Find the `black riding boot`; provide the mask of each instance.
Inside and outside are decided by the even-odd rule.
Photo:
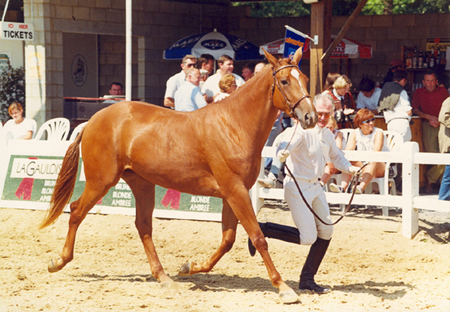
[[[269,222],[265,223],[259,223],[261,229],[265,237],[269,238],[273,238],[293,243],[300,244],[300,235],[298,229],[293,227],[274,223]],[[256,249],[253,245],[250,239],[248,239],[248,246],[250,254],[253,258],[256,252]]]
[[[318,237],[315,243],[311,247],[300,276],[299,289],[304,290],[311,290],[319,294],[324,294],[330,292],[330,289],[326,288],[320,286],[315,283],[314,278],[323,259],[329,245],[330,240],[325,240]]]

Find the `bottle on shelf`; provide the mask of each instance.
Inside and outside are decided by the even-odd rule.
[[[418,60],[417,50],[415,46],[414,48],[414,52],[412,62],[412,68],[417,68],[417,64]]]
[[[419,53],[418,60],[418,68],[423,68],[423,60],[424,62],[423,52],[421,48]]]
[[[434,50],[432,50],[430,54],[429,61],[429,68],[433,68],[435,65]]]
[[[445,51],[441,51],[441,54],[440,65],[443,65],[445,67],[447,61],[446,58]]]
[[[412,54],[410,53],[408,53],[408,56],[406,60],[406,68],[412,68]]]

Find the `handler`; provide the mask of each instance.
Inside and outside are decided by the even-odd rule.
[[[294,176],[290,176],[287,172],[284,181],[285,199],[289,206],[295,224],[297,228],[273,223],[259,223],[262,231],[266,237],[279,239],[288,242],[311,246],[300,276],[299,289],[304,290],[311,290],[319,294],[327,293],[331,290],[315,284],[314,278],[329,245],[333,230],[333,226],[324,224],[317,219],[305,204],[296,186],[294,178],[299,185],[304,196],[316,214],[327,223],[332,223],[330,216],[329,207],[321,184],[318,179],[323,175],[326,162],[330,161],[341,171],[353,174],[359,171],[359,167],[352,166],[337,146],[333,135],[326,127],[330,117],[334,110],[332,98],[325,93],[315,96],[314,103],[318,116],[316,128],[305,130],[300,127],[296,128],[295,133],[292,139],[284,137],[283,141],[277,146],[277,156],[281,162],[285,161]],[[255,248],[249,240],[250,255],[255,255]]]

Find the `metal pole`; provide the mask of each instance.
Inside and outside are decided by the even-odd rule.
[[[132,0],[126,0],[126,35],[125,33],[126,39],[126,60],[125,64],[126,68],[125,69],[126,73],[125,82],[125,100],[130,101],[132,93]]]

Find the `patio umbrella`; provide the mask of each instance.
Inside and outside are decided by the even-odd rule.
[[[372,58],[372,46],[370,45],[361,43],[355,40],[344,37],[341,41],[333,51],[331,58]],[[283,54],[284,50],[284,38],[265,44],[260,47],[260,54],[263,54],[262,49],[263,48],[268,52],[272,54]],[[308,59],[310,58],[310,41],[307,37],[303,49],[303,58]],[[332,35],[333,41],[336,36]]]
[[[182,59],[186,54],[191,54],[198,58],[203,54],[211,54],[216,60],[225,53],[237,61],[262,60],[262,56],[259,53],[259,48],[255,45],[245,39],[232,35],[220,33],[216,29],[212,32],[192,35],[179,40],[163,52],[163,59],[172,60]]]

